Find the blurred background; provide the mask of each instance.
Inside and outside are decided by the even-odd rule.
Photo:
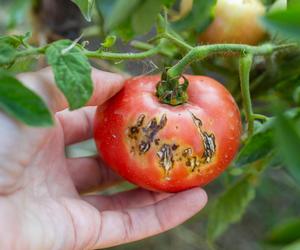
[[[208,206],[200,213],[182,225],[166,233],[134,243],[112,248],[118,250],[150,249],[199,250],[213,249],[228,250],[248,250],[271,249],[300,250],[300,125],[300,49],[293,49],[266,56],[256,56],[251,73],[251,94],[255,112],[263,116],[255,122],[255,134],[241,145],[241,151],[233,163],[221,177],[205,187],[209,198]],[[180,38],[193,45],[220,42],[209,38],[208,30],[225,10],[220,11],[216,5],[227,1],[148,1],[96,0],[91,15],[92,22],[88,22],[83,16],[78,6],[70,0],[0,0],[0,35],[31,33],[30,44],[37,46],[43,45],[59,39],[67,38],[73,40],[78,38],[91,50],[96,49],[106,41],[107,37],[117,37],[116,43],[103,49],[115,51],[141,51],[151,44],[147,42],[156,32],[154,27],[155,17],[162,9],[154,7],[159,3],[167,3],[170,26]],[[299,41],[300,27],[300,8],[296,1],[254,0],[247,11],[243,14],[243,8],[235,10],[228,14],[233,17],[240,12],[245,16],[249,15],[246,23],[237,15],[234,22],[250,33],[252,28],[254,33],[250,41],[238,40],[245,36],[239,29],[234,28],[235,34],[241,34],[228,42],[256,44],[267,42],[280,43]],[[180,50],[166,41],[164,55],[137,61],[114,61],[92,60],[93,66],[109,71],[125,73],[129,75],[151,74],[160,72],[163,67],[174,64],[181,56]],[[202,62],[195,63],[188,69],[188,73],[210,75],[219,80],[227,87],[241,107],[242,99],[239,87],[238,62],[233,54],[212,57]],[[36,70],[46,65],[45,59],[35,57],[14,63],[9,70],[14,73]],[[125,183],[102,192],[108,194],[132,188],[132,184]],[[262,21],[258,28],[248,26],[247,22],[254,23]]]

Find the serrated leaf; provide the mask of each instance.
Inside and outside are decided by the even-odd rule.
[[[14,47],[14,48],[18,48],[23,42],[24,41],[25,41],[32,35],[29,32],[24,35],[8,35],[0,36],[0,44],[3,43],[9,44],[10,45]]]
[[[276,140],[278,148],[278,152],[282,157],[284,162],[287,169],[290,173],[293,178],[300,184],[300,156],[299,152],[300,146],[300,133],[291,121],[284,114],[280,114],[276,120]]]
[[[52,67],[53,72],[55,77],[56,83],[59,88],[67,98],[69,105],[71,110],[79,108],[85,105],[90,98],[92,94],[93,90],[93,86],[91,76],[91,67],[88,61],[87,57],[82,54],[80,49],[73,44],[72,41],[66,40],[61,40],[56,42],[55,42],[48,47],[46,51],[46,57],[48,62]]]
[[[6,65],[12,63],[15,59],[16,55],[16,51],[14,47],[11,45],[7,43],[1,43],[0,41],[0,66],[2,65]]]
[[[125,0],[117,0],[113,7],[113,8],[110,15],[107,19],[105,25],[106,30],[110,30],[116,28],[130,17],[134,11],[139,5],[143,1],[139,0],[129,0],[131,1]]]
[[[209,239],[214,240],[218,237],[227,229],[229,225],[236,222],[240,220],[250,202],[254,199],[255,195],[255,188],[251,182],[251,176],[245,176],[233,185],[217,198],[211,209],[209,213],[208,220],[208,235]]]
[[[160,11],[162,6],[162,0],[145,0],[147,1],[143,1],[142,5],[133,13],[132,20],[132,26],[134,30],[137,34],[141,34],[145,33],[149,31],[153,25],[156,19],[157,15]]]
[[[285,10],[284,10],[273,12],[267,14],[261,19],[262,23],[271,33],[275,33],[287,38],[294,39],[300,41],[300,17],[299,19],[300,13],[300,6],[299,4]]]
[[[273,130],[274,124],[274,120],[272,119],[261,125],[261,126],[255,133],[247,142],[243,148],[240,151],[234,163],[235,166],[240,167],[244,165],[249,164],[263,158],[264,157],[270,153],[273,149],[273,140],[274,134]]]
[[[193,3],[193,7],[189,14],[182,19],[178,21],[173,23],[172,26],[177,30],[195,29],[199,32],[203,31],[210,23],[213,19],[213,10],[216,4],[216,0],[208,0],[204,1],[202,0],[194,0]]]
[[[300,218],[293,218],[285,221],[271,229],[271,231],[267,233],[265,241],[270,244],[275,245],[284,245],[289,244],[299,239],[300,239]]]
[[[94,7],[95,0],[72,0],[73,2],[77,4],[86,20],[90,22],[91,20],[93,7]]]
[[[49,126],[53,125],[53,121],[51,113],[47,106],[44,102],[39,96],[29,89],[24,86],[20,81],[4,72],[0,70],[0,109],[1,109],[18,120],[28,125],[33,126],[37,126],[42,127]]]
[[[19,59],[15,60],[13,64],[12,64],[7,68],[6,69],[9,73],[13,74],[17,74],[27,72],[31,72],[35,70],[37,66],[37,63],[38,59],[34,56],[22,58],[17,58]]]

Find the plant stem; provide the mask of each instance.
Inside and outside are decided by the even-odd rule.
[[[140,41],[134,40],[129,44],[133,47],[140,50],[147,50],[151,49],[155,47],[155,45],[154,45]],[[172,57],[172,53],[168,52],[169,51],[160,50],[158,53],[165,56],[170,57]],[[162,41],[161,44],[163,43]]]
[[[268,120],[270,118],[266,116],[261,114],[252,114],[253,119],[255,120],[259,120],[264,122]]]
[[[252,135],[254,131],[254,119],[251,100],[250,89],[249,87],[250,83],[250,72],[252,64],[253,56],[252,54],[248,54],[241,56],[239,63],[239,71],[240,79],[241,91],[243,100],[243,104],[246,118],[248,125],[248,137]]]
[[[111,60],[116,60],[129,59],[127,60],[134,59],[143,59],[152,56],[161,52],[160,46],[158,44],[157,46],[153,47],[146,51],[137,53],[117,53],[101,51],[90,51],[86,50],[82,52],[84,55],[90,58],[104,59]],[[16,58],[18,58],[37,55],[42,54],[44,54],[48,45],[47,46],[38,48],[32,48],[20,51],[17,53]]]
[[[85,51],[84,53],[87,57],[92,58],[104,59],[111,60],[134,59],[143,59],[154,55],[159,53],[160,51],[160,46],[156,46],[146,51],[137,53],[117,53],[101,51]]]
[[[29,56],[33,56],[41,54],[44,54],[46,49],[46,47],[35,48],[31,47],[32,48],[29,48],[25,50],[20,51],[16,54],[16,58],[26,57]]]
[[[193,48],[176,64],[168,70],[168,74],[171,78],[175,78],[180,76],[183,72],[186,66],[197,60],[201,60],[211,55],[219,53],[231,53],[233,52],[241,54],[249,54],[256,55],[269,54],[275,51],[296,46],[296,44],[272,45],[274,44],[264,44],[260,46],[254,46],[239,44],[214,44],[212,45],[208,45],[198,46]]]
[[[165,38],[169,40],[179,47],[185,50],[185,51],[189,51],[193,49],[194,48],[182,40],[179,39],[169,33],[164,33],[160,36],[163,38]]]

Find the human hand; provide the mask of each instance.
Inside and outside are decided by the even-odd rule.
[[[65,99],[55,86],[52,71],[48,68],[38,72],[22,74],[18,77],[30,88],[43,97],[55,115],[55,126],[51,128],[31,128],[14,120],[0,111],[0,137],[1,141],[0,150],[0,249],[45,249],[92,249],[108,247],[141,239],[167,230],[183,222],[199,211],[205,204],[207,199],[204,190],[196,188],[176,194],[158,193],[137,189],[109,196],[95,195],[79,195],[92,187],[106,186],[120,179],[108,169],[99,158],[86,158],[70,159],[65,157],[65,146],[93,137],[93,116],[97,105],[101,104],[121,89],[123,84],[123,77],[114,74],[93,70],[94,93],[87,107],[71,112],[67,110],[67,103]]]

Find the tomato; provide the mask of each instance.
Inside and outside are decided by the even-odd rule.
[[[160,80],[160,76],[144,76],[130,79],[125,83],[125,87],[115,96],[103,105],[98,107],[95,117],[94,130],[95,141],[100,154],[105,162],[121,176],[129,181],[149,190],[175,192],[207,184],[219,175],[229,164],[234,157],[238,149],[241,132],[241,123],[239,110],[233,98],[223,85],[211,78],[203,76],[197,76],[185,75],[189,82],[187,103],[176,106],[161,103],[155,95],[156,85]]]
[[[259,17],[265,14],[265,8],[263,4],[258,0],[218,0],[215,9],[215,18],[205,31],[200,35],[199,40],[202,43],[238,43],[254,45],[259,43],[265,36],[265,32],[259,23]]]

